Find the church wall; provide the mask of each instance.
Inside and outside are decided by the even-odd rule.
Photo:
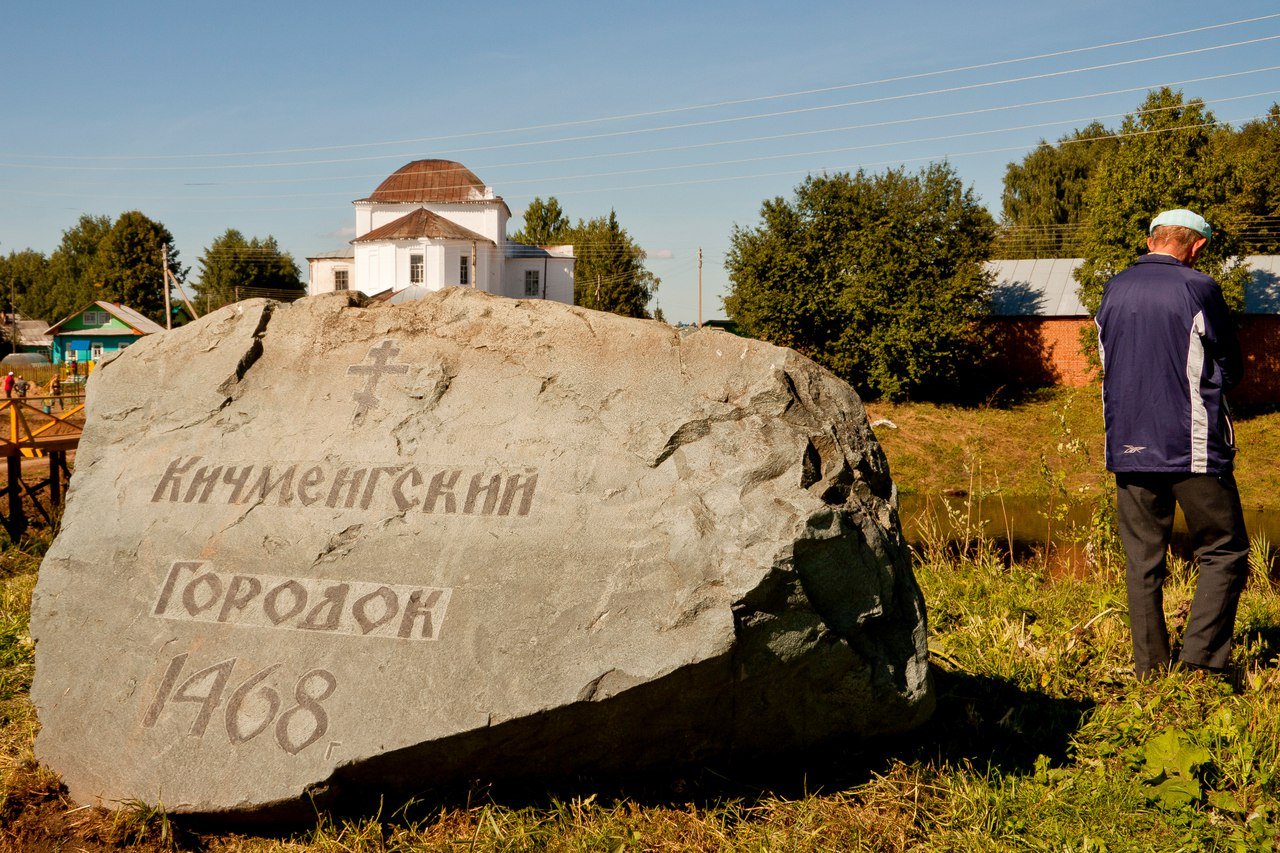
[[[372,206],[368,205],[355,205],[356,217],[356,221],[355,225],[356,229],[355,237],[358,238],[372,229]]]
[[[548,260],[547,271],[547,283],[546,298],[568,304],[574,304],[574,296],[573,277],[574,261],[570,259],[557,259],[553,258]]]
[[[573,304],[573,259],[553,258],[528,258],[506,259],[506,273],[500,294],[512,298],[541,298]],[[535,271],[539,274],[540,294],[536,297],[527,297],[525,291],[525,273],[528,269]]]
[[[542,259],[510,259],[505,260],[505,272],[500,294],[512,298],[527,298],[524,289],[525,270],[537,270],[541,276],[543,264]]]
[[[372,295],[393,286],[396,273],[396,254],[393,246],[381,244],[356,244],[356,274],[358,279],[356,286],[367,295]],[[405,275],[407,279],[407,258]]]
[[[308,295],[315,295],[335,291],[335,273],[339,270],[346,270],[348,278],[348,289],[356,289],[353,259],[318,258],[309,260]]]
[[[495,202],[491,204],[425,204],[420,206],[497,243],[501,243],[499,228],[501,202]]]
[[[448,246],[438,243],[433,243],[426,246],[425,266],[425,285],[431,290],[438,290],[450,284],[447,262],[452,253],[448,251]],[[410,285],[407,264],[404,278],[398,282],[398,289]],[[413,251],[417,252],[422,250],[420,246],[415,246]],[[455,269],[452,276],[458,275]]]
[[[414,204],[387,204],[380,203],[370,206],[370,227],[362,233],[384,226],[401,218],[419,208],[425,206],[430,210],[430,206]]]
[[[499,272],[501,265],[495,262],[494,247],[490,246],[486,247],[477,246],[476,264],[477,272],[477,286],[489,293],[501,294],[501,283]]]

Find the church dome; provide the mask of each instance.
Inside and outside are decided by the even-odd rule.
[[[478,201],[493,197],[482,181],[463,165],[453,161],[438,159],[426,159],[410,162],[385,179],[364,202],[396,203],[457,202]]]

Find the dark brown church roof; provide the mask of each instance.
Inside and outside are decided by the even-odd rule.
[[[420,208],[402,217],[368,232],[351,242],[355,243],[388,240],[409,240],[427,238],[455,239],[481,242],[492,245],[494,241],[423,208]]]
[[[485,196],[486,188],[482,181],[464,166],[457,162],[438,159],[425,159],[411,162],[400,168],[381,183],[369,197],[359,201],[389,203],[460,202],[482,200]]]

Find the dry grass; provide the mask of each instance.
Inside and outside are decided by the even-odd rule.
[[[875,431],[888,457],[893,476],[904,494],[965,494],[972,487],[976,471],[987,489],[999,488],[1006,495],[1047,495],[1060,482],[1070,492],[1087,498],[1101,493],[1109,478],[1104,465],[1103,425],[1099,390],[1093,387],[1078,389],[1053,389],[1035,393],[1011,405],[966,407],[925,403],[876,403],[867,405],[870,420],[885,418],[897,425],[898,429],[879,428]],[[1280,493],[1280,467],[1273,461],[1280,456],[1280,411],[1247,413],[1237,420],[1237,477],[1245,507],[1275,507],[1275,496]]]

